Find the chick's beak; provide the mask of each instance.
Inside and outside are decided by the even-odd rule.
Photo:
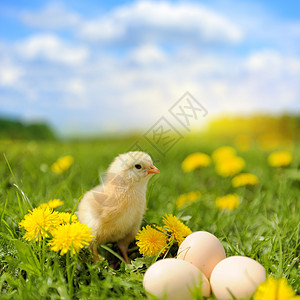
[[[153,165],[148,169],[147,173],[150,174],[160,173],[159,169],[157,168]]]

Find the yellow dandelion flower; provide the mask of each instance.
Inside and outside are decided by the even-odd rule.
[[[70,213],[64,212],[60,212],[58,215],[59,221],[60,219],[60,224],[64,224],[71,223],[79,221],[78,220],[77,216],[73,214],[72,216]]]
[[[292,160],[292,155],[290,152],[286,151],[278,151],[271,153],[268,158],[268,162],[270,166],[277,167],[286,166],[290,164]]]
[[[187,156],[182,163],[182,168],[184,172],[190,172],[196,169],[197,168],[204,167],[208,167],[206,166],[210,165],[211,161],[210,157],[206,154],[198,152],[196,153],[194,153]]]
[[[233,176],[239,173],[245,166],[245,162],[242,158],[234,156],[235,157],[229,157],[221,161],[218,161],[215,168],[217,173],[221,176],[226,177]]]
[[[257,139],[258,144],[261,149],[266,151],[273,150],[279,147],[280,145],[281,138],[278,134],[273,132],[269,132],[259,136]]]
[[[172,237],[170,238],[174,238],[178,243],[178,245],[180,245],[186,236],[187,236],[192,233],[191,229],[180,221],[179,219],[171,214],[167,214],[163,217],[163,221],[165,225],[164,228]]]
[[[201,197],[201,193],[198,191],[193,191],[188,193],[187,193],[179,195],[179,196],[176,201],[176,206],[179,208],[183,207],[186,203],[191,203],[195,201],[199,198]]]
[[[288,284],[286,278],[282,278],[278,280],[274,279],[273,277],[269,277],[267,280],[259,285],[254,295],[254,299],[257,300],[293,300],[300,299],[300,296],[296,296],[294,291],[293,290]]]
[[[145,227],[137,233],[136,238],[137,242],[136,243],[139,248],[139,252],[144,256],[155,256],[159,254],[159,253],[163,254],[167,248],[167,235],[162,231],[164,231],[162,227],[157,227],[160,231],[157,230],[149,225]]]
[[[58,226],[60,223],[58,216],[58,212],[53,212],[53,210],[48,207],[44,208],[36,208],[31,211],[25,215],[23,220],[19,224],[19,226],[24,228],[26,232],[23,237],[25,239],[29,241],[39,241],[48,236],[47,232],[52,232],[54,228]]]
[[[54,173],[60,174],[64,172],[65,170],[69,169],[72,164],[73,164],[74,160],[72,156],[68,155],[63,157],[62,157],[58,159],[55,163],[52,164],[51,169]]]
[[[233,147],[227,146],[223,146],[218,148],[212,153],[212,158],[214,162],[222,161],[229,158],[234,157],[236,155],[236,151]]]
[[[38,208],[44,209],[49,208],[50,208],[47,203],[43,203],[39,205]]]
[[[239,150],[244,151],[250,150],[249,149],[251,145],[251,139],[248,135],[242,134],[237,136],[236,136],[235,140],[235,144]]]
[[[215,206],[219,209],[222,209],[233,210],[233,209],[238,207],[239,205],[239,198],[237,194],[228,194],[226,195],[221,197],[217,197],[215,202]]]
[[[238,187],[248,185],[255,185],[258,183],[258,179],[256,175],[249,173],[242,173],[240,174],[235,176],[232,180],[232,186],[234,187]]]
[[[56,251],[60,251],[60,255],[64,255],[69,251],[73,254],[78,253],[80,249],[89,244],[92,240],[93,236],[91,232],[91,228],[79,222],[75,222],[73,223],[69,223],[61,225],[56,229],[52,233],[53,238],[49,243],[51,250]]]
[[[38,207],[42,208],[44,208],[48,207],[52,209],[54,209],[64,204],[64,202],[59,199],[54,199],[50,200],[50,201],[46,203],[43,203]]]

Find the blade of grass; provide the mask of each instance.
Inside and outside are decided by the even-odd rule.
[[[23,208],[22,202],[18,193],[17,191],[16,194],[18,202],[19,210],[21,214],[22,218],[25,214]]]
[[[227,236],[223,230],[222,231],[222,232],[227,242],[233,251],[234,251],[240,255],[242,255],[232,244],[229,240]]]
[[[72,216],[75,212],[79,203],[83,196],[82,194],[77,200],[72,210],[71,214]]]
[[[17,183],[17,181],[15,177],[9,162],[4,152],[3,155],[8,166],[10,172],[13,178],[15,183]]]
[[[18,189],[18,191],[21,193],[23,202],[26,206],[26,204],[31,208],[29,209],[33,209],[33,205],[32,205],[30,200],[29,199],[20,187],[16,184],[13,185]]]
[[[11,229],[10,228],[10,227],[7,222],[3,219],[2,221],[5,226],[5,227],[12,237],[13,238],[15,238],[15,236]]]
[[[22,199],[25,205],[26,203],[31,207],[29,208],[33,209],[33,207],[29,199],[28,198],[19,186],[16,179],[10,164],[4,152],[3,155],[4,157],[10,172],[12,176],[15,183],[13,184],[18,190],[21,194],[22,195]],[[21,209],[22,213],[24,216],[23,209]],[[20,203],[19,203],[19,207],[21,208]],[[19,197],[18,200],[19,201]]]
[[[281,237],[278,233],[277,235],[279,248],[278,255],[279,253],[279,258],[278,273],[281,274],[283,273],[283,253],[282,242]]]
[[[117,253],[107,246],[105,245],[101,245],[101,249],[102,248],[109,252],[119,259],[126,264],[125,260]]]
[[[3,207],[3,208],[1,212],[0,219],[0,224],[1,224],[4,217],[4,216],[6,209],[8,201],[8,197],[7,196]]]

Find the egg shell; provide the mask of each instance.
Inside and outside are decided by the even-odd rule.
[[[191,263],[173,258],[168,258],[156,262],[148,268],[144,276],[143,285],[146,291],[160,299],[169,300],[184,300],[193,299],[193,296],[190,291],[194,291],[197,287],[199,295],[209,297],[210,293],[210,285],[206,277],[202,274],[200,270],[191,264]],[[197,283],[200,285],[196,287]]]
[[[260,283],[264,282],[266,279],[266,275],[265,268],[261,264],[254,260],[250,258],[243,256],[231,256],[221,261],[214,269],[211,275],[210,282],[213,293],[218,300],[222,300],[233,299],[231,295],[228,290],[229,289],[232,294],[237,299],[245,298],[249,298],[255,291]]]
[[[217,237],[210,233],[205,231],[197,231],[187,236],[180,246],[178,250],[178,254],[177,258],[183,260],[187,261],[191,263],[201,270],[206,277],[209,278],[214,267],[222,260],[226,257],[225,251],[222,244]]]

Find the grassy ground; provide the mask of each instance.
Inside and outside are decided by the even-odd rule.
[[[1,199],[0,216],[0,299],[144,299],[146,295],[142,287],[142,279],[146,268],[134,244],[129,255],[134,262],[129,266],[122,265],[116,270],[110,268],[107,260],[114,260],[113,256],[103,249],[103,255],[108,258],[97,264],[91,264],[91,254],[87,248],[69,262],[74,272],[73,283],[67,282],[66,257],[50,251],[45,246],[27,242],[22,237],[24,232],[17,226],[29,209],[27,196],[33,207],[57,197],[65,202],[58,211],[72,211],[76,202],[84,192],[99,183],[99,173],[103,173],[116,154],[128,151],[133,139],[80,142],[0,142],[0,152],[4,153],[10,165],[13,176],[2,153],[0,159],[0,195]],[[200,151],[210,154],[219,144],[207,141],[186,138],[176,145],[164,156],[157,154],[155,163],[162,173],[153,177],[148,186],[147,204],[148,208],[145,218],[150,222],[161,224],[161,217],[167,212],[183,218],[192,231],[203,230],[211,232],[221,240],[227,255],[246,255],[258,261],[266,268],[267,272],[277,278],[286,277],[293,289],[300,293],[300,272],[299,259],[300,227],[299,223],[300,207],[299,191],[300,185],[300,148],[298,144],[293,151],[294,159],[290,167],[283,169],[274,169],[267,164],[268,153],[254,147],[247,151],[238,154],[246,160],[246,171],[256,174],[260,183],[254,187],[242,187],[235,189],[231,186],[231,181],[216,174],[213,166],[185,174],[181,169],[181,163],[188,153]],[[237,193],[241,200],[240,206],[232,211],[220,211],[214,205],[215,198],[232,192]],[[71,154],[74,158],[74,163],[71,168],[62,174],[54,174],[49,167],[58,157]],[[200,190],[203,196],[195,202],[180,209],[176,208],[176,199],[178,195],[194,190]],[[107,245],[112,249],[117,251],[115,245]]]

